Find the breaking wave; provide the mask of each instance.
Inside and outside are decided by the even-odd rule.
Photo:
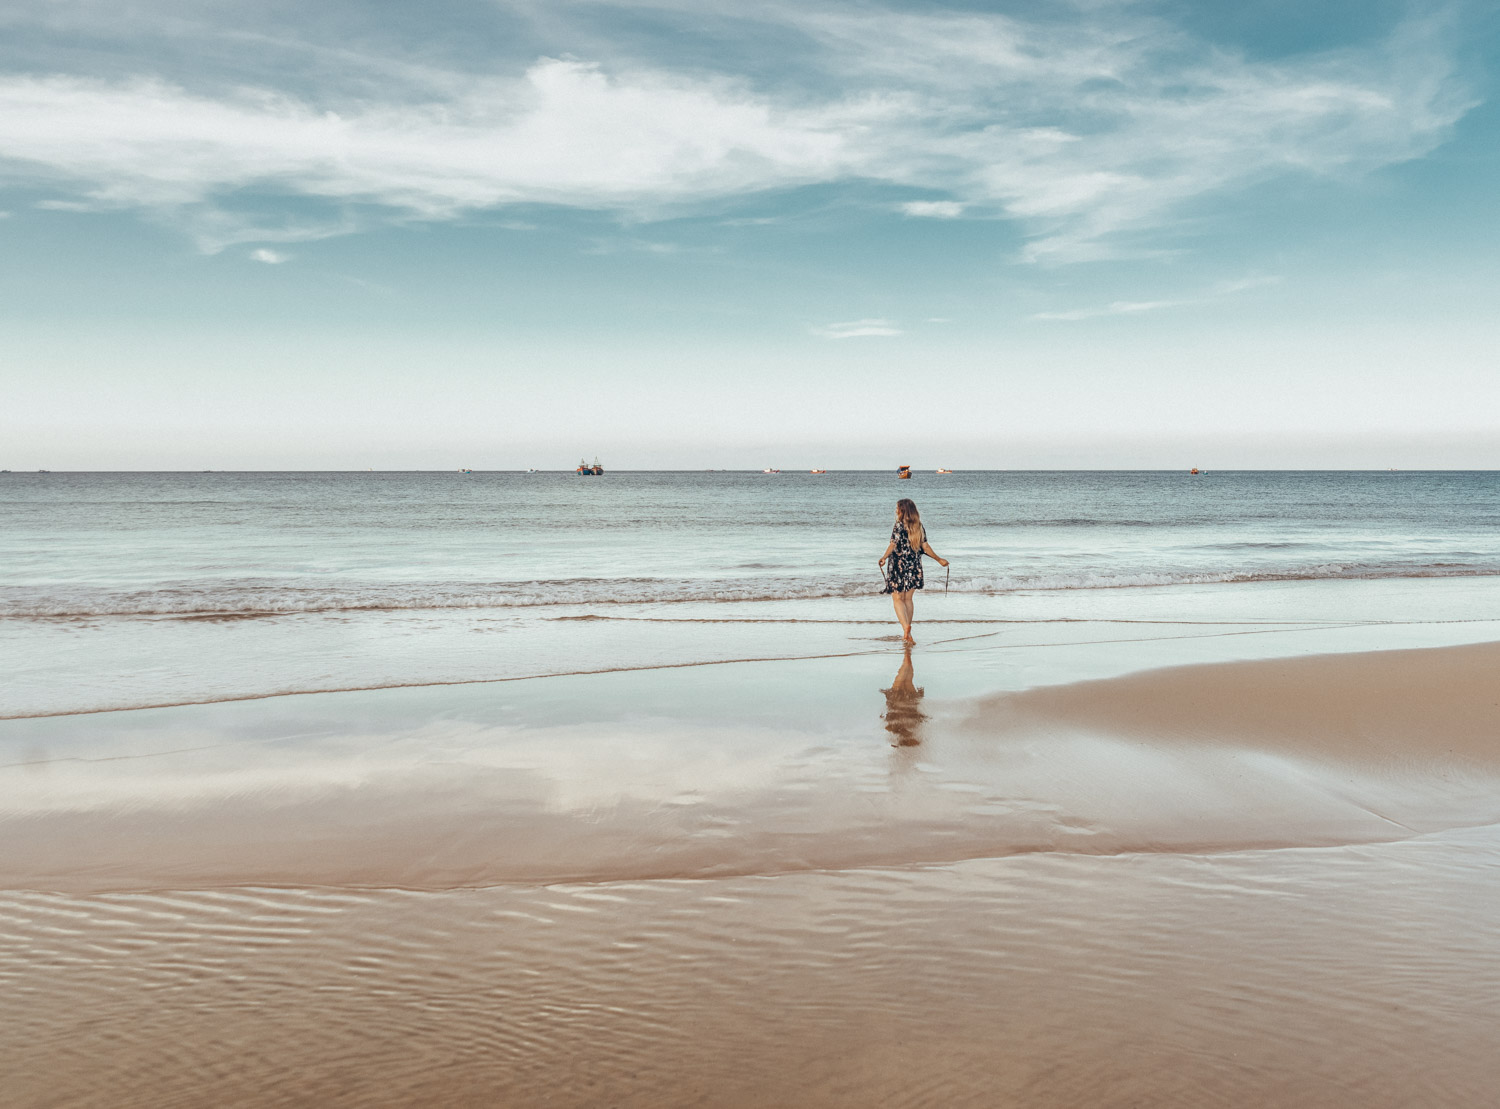
[[[472,582],[303,581],[265,578],[229,581],[165,583],[161,588],[124,590],[89,587],[23,586],[0,589],[0,619],[147,617],[213,619],[368,612],[694,603],[743,603],[844,598],[878,594],[883,583],[873,569],[868,575],[683,579],[644,577]],[[1401,562],[1395,563],[1331,561],[1254,569],[1121,569],[953,576],[947,586],[951,593],[991,595],[1037,591],[1086,590],[1309,580],[1475,577],[1500,575],[1500,562]],[[942,573],[928,568],[927,591],[943,591]]]

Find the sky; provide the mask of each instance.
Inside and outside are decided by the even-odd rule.
[[[610,469],[799,468],[1399,468],[1500,468],[1500,9],[1491,3],[1376,0],[1062,0],[998,3],[663,0],[322,0],[9,0],[0,10],[0,469],[562,469],[597,455]]]

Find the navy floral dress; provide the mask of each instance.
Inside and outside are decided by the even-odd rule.
[[[897,521],[893,528],[892,537],[895,547],[886,565],[886,586],[882,593],[887,594],[925,588],[921,552],[913,549],[906,527],[903,522]],[[924,532],[924,544],[927,539]]]

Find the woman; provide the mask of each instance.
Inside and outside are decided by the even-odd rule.
[[[914,643],[911,629],[914,607],[912,591],[924,588],[922,555],[926,554],[945,567],[950,564],[930,547],[914,501],[904,498],[897,502],[895,522],[890,543],[878,563],[884,573],[887,560],[891,561],[891,569],[886,575],[886,588],[881,592],[891,594],[896,614],[903,630],[903,642]]]

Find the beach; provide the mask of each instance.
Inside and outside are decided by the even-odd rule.
[[[652,584],[641,563],[614,562],[625,604],[579,596],[598,582],[550,579],[558,604],[275,611],[325,567],[309,542],[299,580],[262,586],[256,605],[209,604],[213,575],[145,583],[147,558],[109,572],[75,543],[76,573],[22,583],[0,628],[23,661],[0,718],[0,1044],[8,1105],[284,1104],[1378,1106],[1485,1104],[1500,1025],[1500,967],[1490,955],[1500,888],[1500,591],[1476,526],[1451,540],[1474,563],[1466,573],[1417,572],[1411,552],[1437,525],[1402,523],[1365,539],[1408,560],[1364,575],[1261,572],[1252,580],[1212,580],[1183,538],[1214,524],[1055,525],[1090,535],[1068,556],[1063,533],[1039,540],[949,492],[948,517],[928,511],[934,546],[964,570],[946,595],[933,577],[917,602],[917,648],[903,652],[886,599],[782,567],[731,574],[708,563],[750,562],[737,535],[674,537],[712,585]],[[1105,577],[1128,578],[1145,542],[1169,581],[1056,588],[975,571],[985,533],[1051,551],[1060,575],[1134,528]],[[192,612],[19,612],[43,595],[116,610],[128,595],[193,598]],[[1248,525],[1246,543],[1287,544],[1286,522]]]

